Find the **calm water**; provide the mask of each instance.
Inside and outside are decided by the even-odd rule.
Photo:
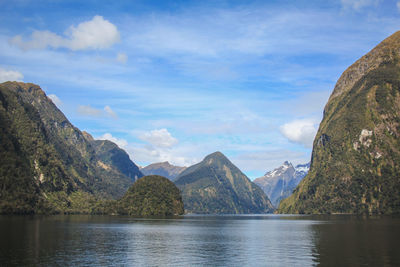
[[[370,218],[347,216],[284,216],[271,215],[249,216],[188,216],[171,219],[137,219],[126,217],[104,216],[76,216],[54,216],[46,217],[0,216],[0,266],[160,266],[301,266],[400,266],[400,219],[388,217],[380,218],[376,217]]]

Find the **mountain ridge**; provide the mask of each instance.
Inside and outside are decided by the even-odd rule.
[[[0,149],[0,213],[65,213],[88,212],[90,207],[99,198],[115,199],[123,196],[128,187],[133,183],[130,178],[121,173],[114,168],[104,168],[93,147],[80,130],[71,124],[65,116],[46,95],[40,87],[32,83],[12,82],[0,83],[0,137],[2,141]]]
[[[274,207],[278,206],[281,200],[291,195],[294,189],[305,176],[309,169],[310,163],[304,164],[299,164],[294,167],[290,162],[286,161],[279,167],[275,168],[275,169],[264,174],[263,176],[256,179],[253,182],[260,186],[269,198]]]
[[[400,182],[398,176],[400,172],[400,74],[400,32],[398,31],[383,41],[345,70],[339,79],[324,109],[324,115],[313,143],[312,159],[309,173],[300,183],[291,196],[281,202],[278,212],[285,213],[350,213],[391,214],[400,212]]]
[[[147,165],[149,166],[141,167],[140,170],[141,172],[146,175],[158,175],[163,176],[173,181],[177,178],[180,173],[186,169],[186,167],[182,167],[173,165],[171,164],[167,161],[163,162],[160,162]]]
[[[186,213],[208,213],[212,214],[221,213],[230,214],[253,213],[265,213],[273,211],[273,207],[265,193],[255,184],[250,181],[247,177],[220,152],[215,152],[203,158],[203,161],[189,167],[180,174],[174,183],[181,189]]]

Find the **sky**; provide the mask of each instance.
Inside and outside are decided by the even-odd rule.
[[[305,1],[87,1],[0,0],[0,82],[15,80],[38,84],[76,127],[90,133],[94,138],[111,140],[127,151],[133,161],[142,166],[157,162],[166,161],[179,166],[189,166],[200,161],[211,152],[221,151],[252,180],[287,161],[298,164],[310,161],[313,141],[323,114],[323,109],[337,80],[345,69],[384,39],[400,29],[400,1],[370,0]]]

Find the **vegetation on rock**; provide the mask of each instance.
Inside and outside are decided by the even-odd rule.
[[[92,144],[87,140],[79,129],[75,128],[37,85],[26,83],[12,82],[0,83],[0,213],[80,213],[90,210],[90,203],[95,203],[100,199],[116,199],[122,197],[133,181],[110,163],[105,163],[98,157]]]
[[[181,190],[186,212],[191,213],[228,214],[263,213],[273,212],[273,208],[271,203],[266,195],[257,185],[253,183],[219,151],[209,155],[201,162],[188,168],[180,174],[175,183]]]
[[[175,184],[168,179],[164,177],[156,175],[149,175],[151,176],[146,176],[136,181],[129,189],[122,199],[119,200],[117,206],[117,213],[122,214],[140,216],[161,216],[182,215],[184,212],[184,208],[180,191],[175,185]]]
[[[94,148],[97,156],[101,161],[101,162],[107,166],[111,166],[117,170],[121,173],[130,178],[133,182],[143,176],[142,172],[140,171],[138,166],[130,160],[129,156],[124,150],[120,148],[114,143],[108,140],[94,140],[88,133],[84,132],[85,138],[89,140]]]
[[[293,195],[281,202],[278,212],[285,213],[360,213],[391,214],[400,212],[400,35],[399,31],[388,38],[346,70],[338,81],[324,111],[324,116],[313,144],[312,160],[310,172],[295,190]]]

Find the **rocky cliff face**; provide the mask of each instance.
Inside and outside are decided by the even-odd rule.
[[[263,176],[256,179],[254,181],[266,194],[269,198],[274,206],[278,207],[281,200],[291,195],[293,191],[299,183],[305,176],[308,172],[310,164],[301,164],[294,167],[291,163],[286,161],[283,165],[273,170],[268,172]]]
[[[347,69],[339,79],[329,100],[324,110],[324,116],[313,144],[312,161],[309,173],[296,189],[293,195],[281,202],[278,212],[291,213],[383,213],[387,214],[400,212],[400,36],[400,31],[385,40]]]
[[[219,151],[209,155],[201,162],[188,168],[180,174],[175,183],[181,190],[186,213],[232,214],[257,213],[267,213],[273,211],[273,207],[268,198],[265,194],[257,185],[253,183]]]
[[[97,156],[94,148],[81,131],[72,125],[63,114],[37,85],[27,83],[8,82],[0,84],[0,213],[29,213],[52,212],[84,212],[88,205],[97,198],[121,198],[133,181],[114,167],[110,168]]]
[[[177,178],[180,173],[186,169],[186,167],[181,167],[172,165],[168,162],[159,162],[161,163],[157,163],[151,164],[145,167],[140,169],[143,174],[148,175],[159,175],[167,178],[173,181]]]

